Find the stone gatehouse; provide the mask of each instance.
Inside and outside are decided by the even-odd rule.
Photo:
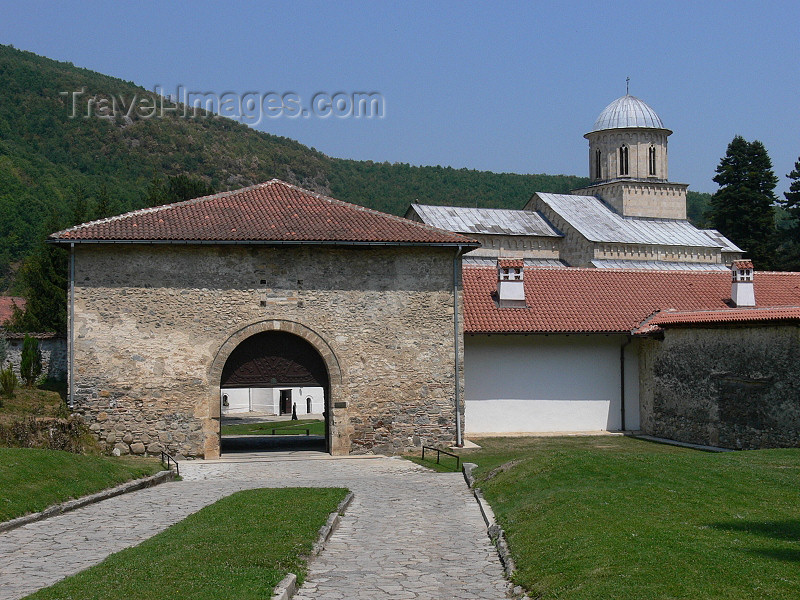
[[[71,404],[109,448],[136,453],[166,451],[183,456],[217,457],[220,451],[220,384],[226,361],[242,342],[271,331],[297,337],[323,363],[328,449],[332,454],[402,451],[422,444],[455,442],[462,381],[459,312],[454,310],[461,253],[477,246],[469,238],[327,198],[275,180],[257,186],[89,223],[54,234],[51,241],[70,246],[73,266],[69,341],[74,352],[70,384]]]

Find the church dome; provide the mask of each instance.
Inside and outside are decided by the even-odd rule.
[[[625,95],[612,102],[601,112],[594,125],[592,132],[611,129],[628,128],[639,128],[666,129],[657,113],[643,101],[631,95]]]

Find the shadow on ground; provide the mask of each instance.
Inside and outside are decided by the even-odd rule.
[[[265,436],[243,435],[241,436],[223,436],[221,440],[221,454],[264,452],[309,451],[326,452],[325,436],[310,436],[290,435],[286,436],[274,435]]]

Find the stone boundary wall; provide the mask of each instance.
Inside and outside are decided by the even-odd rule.
[[[641,427],[646,434],[690,443],[738,449],[800,446],[800,328],[794,325],[764,325],[709,328],[670,327],[665,331],[663,340],[645,339],[640,347],[640,381]]]
[[[42,356],[42,375],[56,380],[66,380],[68,359],[66,338],[51,334],[30,334],[38,340]],[[6,339],[8,343],[8,354],[6,358],[6,364],[2,365],[3,369],[10,360],[15,372],[19,374],[24,335],[18,333],[0,332]]]
[[[101,244],[76,247],[75,326],[76,396],[73,408],[109,449],[140,454],[166,450],[174,455],[216,457],[220,450],[219,374],[236,342],[257,331],[284,330],[308,340],[325,359],[331,377],[332,453],[400,453],[422,445],[451,445],[455,438],[455,381],[463,387],[463,343],[459,343],[461,371],[456,375],[453,327],[453,248],[419,247],[248,246]]]

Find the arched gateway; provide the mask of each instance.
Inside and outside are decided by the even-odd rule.
[[[321,396],[313,406],[325,415],[325,450],[334,454],[347,453],[346,449],[335,443],[341,437],[336,435],[336,420],[332,400],[341,383],[341,373],[338,361],[327,343],[314,331],[296,322],[275,320],[253,324],[238,331],[225,342],[215,358],[210,375],[211,381],[219,381],[218,394],[211,402],[216,402],[216,409],[210,412],[216,416],[216,442],[220,440],[220,417],[227,407],[219,405],[230,396],[229,410],[237,405],[236,393],[249,389],[250,407],[278,414],[291,414],[294,409],[300,412],[310,411],[314,397],[308,401],[304,395],[290,396],[292,390],[319,390]],[[271,404],[274,396],[276,403]]]
[[[227,359],[221,377],[221,418],[226,415],[251,414],[280,416],[287,415],[322,414],[325,422],[325,449],[329,452],[328,421],[329,379],[324,361],[311,344],[299,336],[281,331],[268,331],[253,335],[240,343]],[[310,394],[307,403],[303,397]]]

